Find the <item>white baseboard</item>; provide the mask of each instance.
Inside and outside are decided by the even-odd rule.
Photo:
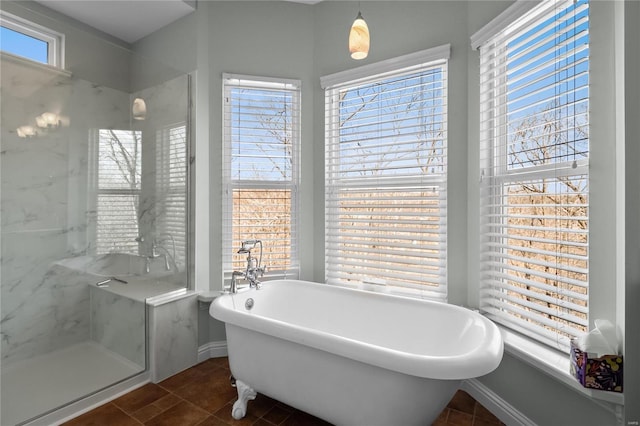
[[[210,358],[216,358],[228,356],[227,345],[226,341],[217,341],[213,342],[210,342],[198,348],[198,363],[202,362]]]
[[[486,386],[476,379],[470,379],[463,382],[461,389],[470,394],[473,398],[497,417],[504,423],[509,426],[538,426],[530,419]]]

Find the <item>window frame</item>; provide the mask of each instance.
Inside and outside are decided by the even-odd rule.
[[[184,270],[187,264],[188,238],[188,185],[188,129],[185,121],[163,126],[156,130],[156,181],[155,185],[157,209],[156,229],[155,236],[159,241],[169,238],[173,251],[174,261],[179,270]],[[169,210],[170,200],[176,200],[184,206],[184,214],[176,216],[183,220],[178,233],[169,232],[176,228],[176,224],[170,229]],[[177,185],[175,179],[171,179],[173,170],[184,174],[184,181],[179,181]],[[174,158],[175,153],[183,155]],[[185,152],[180,152],[183,148]]]
[[[574,159],[573,165],[569,159],[545,165],[532,165],[518,169],[509,169],[507,165],[509,155],[506,151],[508,127],[507,116],[507,74],[506,51],[507,39],[515,34],[523,34],[530,22],[542,22],[540,16],[548,15],[558,8],[556,4],[539,6],[530,2],[518,2],[471,37],[473,48],[486,50],[496,54],[487,61],[491,66],[486,65],[482,60],[484,53],[481,53],[480,114],[481,137],[480,162],[480,206],[481,210],[480,243],[480,307],[481,311],[504,326],[524,335],[540,344],[562,352],[568,352],[568,342],[561,338],[559,332],[555,332],[555,342],[532,332],[531,327],[514,320],[502,321],[485,309],[486,300],[491,298],[482,294],[491,286],[482,283],[482,277],[489,264],[492,257],[490,249],[484,250],[490,237],[484,236],[485,229],[502,225],[497,222],[490,222],[497,217],[504,219],[509,216],[504,213],[510,205],[493,203],[489,200],[504,199],[504,189],[505,184],[542,179],[556,179],[569,177],[586,176],[587,188],[586,194],[590,198],[591,187],[589,168],[589,157]],[[587,249],[586,295],[587,307],[585,326],[587,331],[591,304],[589,300],[591,273],[590,251],[588,247],[593,243],[589,235]],[[587,216],[586,221],[591,222],[590,206],[588,201],[586,205]],[[588,94],[587,103],[591,102],[590,83],[587,83]],[[494,126],[483,127],[493,120],[498,121]],[[505,232],[500,239],[505,240],[510,237]],[[487,115],[490,111],[497,111],[494,117]],[[505,44],[498,44],[495,40],[496,36]],[[492,152],[500,149],[505,150],[496,155]],[[492,159],[497,159],[498,164],[491,164]],[[518,245],[512,245],[510,249],[517,250]],[[564,326],[557,326],[558,331],[563,330]],[[487,74],[485,82],[483,79],[483,72]],[[503,129],[496,134],[493,129]],[[574,106],[574,116],[578,115]],[[496,257],[504,258],[504,253]],[[589,116],[589,107],[585,112]],[[590,118],[587,125],[591,127]],[[493,96],[485,95],[492,92]],[[562,293],[562,289],[555,292]],[[576,336],[580,333],[572,333]]]
[[[263,262],[267,269],[264,275],[264,280],[277,279],[298,279],[300,275],[299,237],[300,213],[299,199],[301,156],[301,104],[302,84],[301,80],[227,73],[223,73],[222,78],[223,105],[222,110],[223,120],[222,131],[223,135],[222,140],[222,200],[223,204],[222,221],[222,267],[223,279],[226,284],[230,281],[233,268],[233,255],[240,247],[233,247],[233,207],[235,190],[288,190],[290,194],[290,230],[289,267],[283,270],[270,268],[270,264]],[[291,178],[287,180],[275,180],[235,179],[231,176],[232,144],[230,127],[232,112],[229,107],[232,89],[240,87],[259,90],[264,89],[285,91],[290,93],[292,97],[291,104],[293,109],[291,119]],[[259,256],[260,251],[253,253]]]
[[[374,179],[348,178],[348,183],[343,186],[331,184],[332,177],[337,167],[337,150],[333,152],[325,152],[325,279],[328,283],[346,286],[355,286],[367,290],[388,292],[413,297],[447,301],[447,225],[447,215],[446,204],[448,180],[447,154],[448,150],[448,70],[451,45],[447,44],[322,77],[321,86],[325,91],[325,151],[330,150],[333,145],[337,146],[340,140],[338,119],[340,111],[340,92],[350,87],[355,88],[363,84],[418,72],[424,70],[441,67],[444,76],[441,80],[444,104],[442,113],[443,117],[444,171],[436,175],[426,174],[404,178],[392,177],[375,178],[379,184],[376,191],[381,191],[386,182],[392,185],[388,190],[395,188],[399,191],[411,184],[432,188],[438,187],[438,208],[440,212],[438,224],[443,241],[439,242],[439,252],[436,256],[439,264],[438,285],[430,287],[426,281],[422,284],[409,284],[403,285],[377,277],[348,280],[337,278],[340,272],[328,273],[332,267],[328,253],[330,245],[336,242],[338,237],[329,235],[332,227],[331,217],[338,218],[335,204],[338,199],[331,195],[330,191],[341,188],[347,191],[371,186]],[[441,203],[443,194],[445,202]],[[381,201],[380,208],[385,201]]]
[[[53,30],[7,12],[0,10],[0,26],[25,35],[41,41],[47,44],[47,62],[40,62],[26,56],[9,52],[1,51],[5,54],[13,55],[40,64],[48,65],[57,68],[64,69],[65,65],[65,34]]]

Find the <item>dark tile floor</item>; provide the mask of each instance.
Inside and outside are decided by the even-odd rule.
[[[234,420],[231,416],[231,408],[237,397],[236,390],[229,385],[230,372],[227,358],[216,358],[208,360],[156,384],[147,384],[110,402],[65,423],[66,426],[127,426],[131,425],[170,426],[227,426],[231,425],[244,426],[313,426],[330,425],[324,421],[265,396],[260,395],[248,404],[248,414],[241,420]],[[503,425],[500,421],[465,392],[459,390],[447,407],[436,421],[433,426],[490,426]]]

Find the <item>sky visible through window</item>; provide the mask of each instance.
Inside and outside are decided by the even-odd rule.
[[[233,179],[241,180],[291,181],[292,177],[292,152],[291,147],[293,123],[293,93],[286,90],[232,88],[231,95],[232,169]]]
[[[508,134],[511,141],[508,165],[510,170],[552,163],[560,163],[588,157],[588,79],[589,61],[588,0],[580,0],[567,7],[558,11],[542,22],[517,36],[508,43],[508,93],[507,106]],[[549,135],[547,142],[542,144],[522,143],[523,129],[528,129],[532,141],[544,134]],[[544,158],[539,154],[546,149]]]
[[[487,145],[495,178],[484,182],[484,194],[493,194],[483,202],[487,221],[483,231],[485,258],[483,262],[483,309],[494,319],[550,346],[568,352],[569,339],[588,329],[589,301],[589,191],[588,159],[589,149],[589,0],[545,3],[501,35],[481,53],[485,62],[495,55],[494,67],[484,73],[485,84],[495,83],[494,97],[486,101],[487,124],[496,128]]]
[[[46,42],[3,26],[4,27],[0,27],[0,50],[46,64],[48,63],[48,43]]]
[[[443,172],[445,147],[444,136],[444,127],[446,107],[443,96],[444,84],[442,67],[434,67],[427,71],[420,71],[392,77],[343,90],[340,94],[340,170],[345,178],[372,176],[398,177],[404,175],[417,175]]]

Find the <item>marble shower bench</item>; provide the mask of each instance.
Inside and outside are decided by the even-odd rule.
[[[92,339],[114,352],[141,366],[145,366],[145,356],[149,363],[148,367],[151,381],[158,382],[196,364],[197,360],[197,293],[171,282],[151,278],[127,277],[126,284],[113,280],[106,285],[90,284],[91,316],[91,331]],[[147,345],[143,344],[146,330]]]

